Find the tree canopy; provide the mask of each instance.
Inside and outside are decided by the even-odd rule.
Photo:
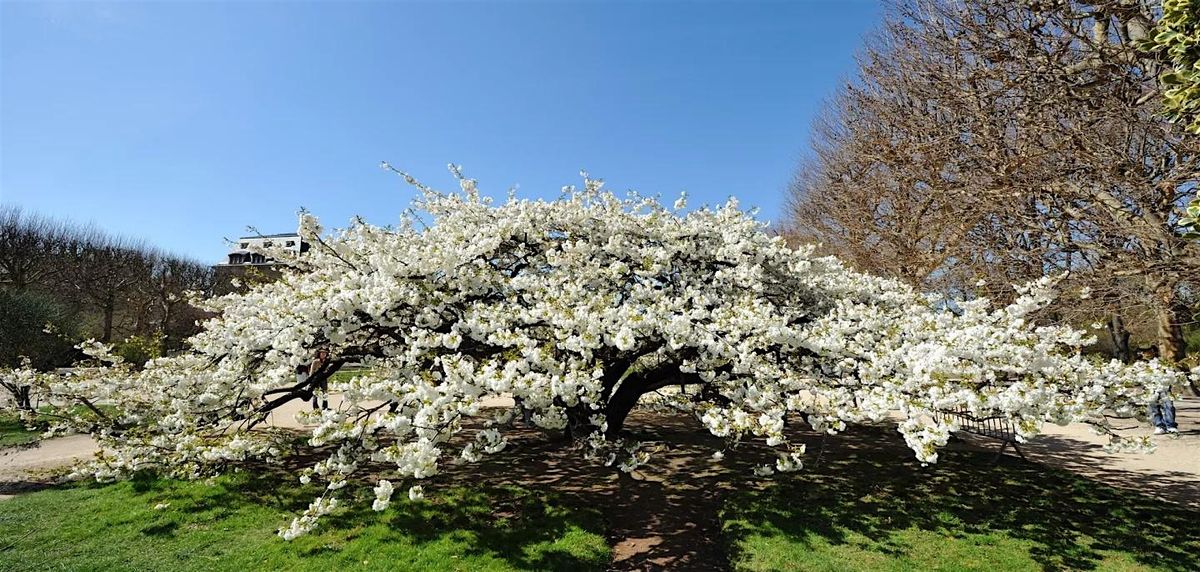
[[[1162,14],[1148,43],[1148,47],[1153,51],[1162,53],[1171,66],[1159,76],[1163,86],[1164,109],[1171,118],[1182,123],[1189,132],[1200,135],[1200,0],[1162,0]]]
[[[1190,239],[1186,206],[1196,199],[1200,173],[1200,138],[1169,119],[1159,79],[1162,63],[1143,49],[1154,30],[1157,1],[1087,0],[1000,2],[985,0],[904,0],[890,3],[882,25],[860,52],[858,74],[845,84],[814,126],[812,152],[799,168],[790,196],[791,231],[798,241],[819,243],[859,269],[895,277],[921,288],[1009,300],[1008,284],[1028,282],[1048,273],[1071,271],[1070,289],[1092,292],[1085,303],[1075,299],[1055,307],[1060,319],[1078,324],[1107,323],[1116,354],[1131,360],[1130,327],[1142,345],[1155,341],[1163,360],[1186,360],[1185,328],[1192,327],[1200,265],[1200,243]],[[1172,41],[1171,55],[1189,53],[1187,34],[1161,32],[1153,37]],[[1162,22],[1186,20],[1180,12],[1186,1],[1167,4],[1175,9]]]
[[[1185,129],[1194,134],[1200,134],[1200,0],[1164,0],[1162,6],[1163,11],[1149,44],[1150,50],[1164,54],[1172,66],[1159,76],[1163,86],[1164,107],[1169,117],[1183,124]],[[1200,197],[1192,200],[1183,223],[1191,229],[1189,237],[1195,239],[1200,237]]]
[[[1184,380],[1184,374],[1153,361],[1129,365],[1091,360],[1076,351],[1087,336],[1067,327],[1039,325],[1033,314],[1053,297],[1053,278],[1023,286],[1012,304],[993,308],[986,300],[950,301],[922,295],[900,282],[852,271],[836,259],[789,246],[731,200],[721,207],[688,209],[682,196],[670,209],[652,198],[614,196],[586,174],[582,189],[567,188],[559,200],[488,199],[452,165],[462,192],[439,193],[404,175],[421,193],[414,207],[397,228],[359,222],[327,235],[312,215],[301,213],[300,234],[315,247],[288,260],[294,268],[279,280],[211,301],[214,312],[185,354],[152,360],[140,371],[113,364],[62,377],[17,370],[43,401],[62,405],[63,427],[92,432],[104,449],[87,473],[106,480],[146,468],[189,479],[209,475],[254,459],[274,460],[285,454],[284,436],[265,427],[266,416],[285,403],[330,391],[342,395],[341,404],[312,413],[308,444],[330,453],[297,477],[326,484],[324,493],[280,533],[287,538],[305,533],[337,505],[338,490],[373,464],[388,467],[375,489],[375,509],[385,510],[399,482],[418,498],[418,481],[437,473],[442,462],[471,462],[506,449],[506,423],[523,410],[532,424],[579,441],[594,461],[630,471],[651,458],[622,432],[628,412],[643,399],[688,412],[730,445],[756,438],[779,452],[775,464],[757,467],[758,476],[801,468],[804,450],[790,438],[789,426],[837,433],[853,423],[893,422],[921,462],[934,462],[955,426],[935,413],[954,408],[1011,419],[1022,438],[1036,435],[1044,422],[1085,421],[1107,431],[1107,415],[1133,416]],[[518,407],[499,412],[483,404],[493,397],[513,397]],[[351,361],[366,366],[357,375],[330,377]],[[298,380],[295,370],[316,362],[312,376]],[[99,345],[88,350],[99,358],[112,360]],[[1113,436],[1115,446],[1143,445]]]

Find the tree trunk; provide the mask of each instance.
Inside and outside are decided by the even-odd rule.
[[[18,410],[32,410],[31,386],[17,386],[10,383],[5,383],[0,385],[12,395]]]
[[[632,376],[624,380],[608,401],[605,408],[605,417],[608,425],[605,435],[609,439],[618,437],[623,428],[624,423],[629,414],[636,405],[641,396],[645,393],[644,384],[641,379]]]
[[[1155,291],[1158,304],[1156,309],[1158,350],[1160,360],[1183,369],[1183,361],[1186,357],[1186,343],[1183,333],[1182,325],[1189,320],[1189,314],[1188,307],[1180,301],[1173,286],[1169,283],[1162,283]],[[1200,389],[1194,382],[1190,382],[1190,389],[1194,395],[1200,396]]]
[[[17,405],[18,409],[29,411],[33,409],[31,397],[31,386],[23,386],[18,389],[17,400]]]
[[[1109,333],[1114,347],[1115,358],[1116,357],[1126,364],[1131,363],[1133,357],[1130,346],[1130,334],[1124,324],[1122,316],[1118,313],[1114,313],[1111,317],[1108,326]]]
[[[1169,285],[1162,285],[1156,291],[1158,305],[1156,309],[1158,346],[1160,359],[1169,363],[1178,364],[1185,358],[1186,346],[1181,325],[1187,320],[1187,307],[1179,301],[1174,289]]]
[[[677,368],[673,363],[665,367],[661,367],[646,376],[636,375],[627,377],[608,400],[604,412],[606,421],[608,425],[605,435],[608,439],[618,437],[629,414],[637,404],[641,396],[671,385],[680,385],[681,387],[699,382],[694,375],[687,378],[676,375],[668,377],[662,377],[663,373]]]
[[[101,340],[103,343],[111,343],[114,317],[114,303],[110,301],[103,307],[103,330]]]
[[[163,355],[166,355],[167,350],[170,346],[171,337],[169,328],[171,316],[172,304],[168,302],[164,302],[162,306],[162,317],[160,329],[161,338],[160,342]]]

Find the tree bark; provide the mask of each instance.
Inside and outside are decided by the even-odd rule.
[[[115,308],[115,301],[110,297],[105,303],[103,310],[103,327],[101,341],[105,343],[111,342],[112,336]]]
[[[21,410],[28,411],[32,411],[31,386],[22,386],[17,389],[16,396],[17,408]]]
[[[1111,318],[1108,325],[1109,332],[1114,348],[1115,357],[1116,357],[1126,364],[1131,363],[1133,357],[1130,346],[1130,333],[1125,326],[1122,316],[1118,313],[1114,313]]]
[[[173,306],[170,302],[164,301],[162,305],[162,317],[160,323],[160,333],[161,337],[160,342],[164,356],[167,350],[170,346],[171,337],[170,330],[170,321],[172,317],[172,311]]]
[[[650,371],[648,375],[631,375],[625,379],[607,401],[604,414],[608,426],[604,436],[614,438],[619,436],[629,414],[637,404],[641,396],[668,386],[677,385],[681,387],[702,383],[699,377],[694,374],[679,374],[677,364],[667,362]]]
[[[32,410],[31,390],[30,386],[20,386],[6,382],[0,383],[0,387],[9,392],[12,396],[15,402],[17,409],[22,410]]]
[[[1186,346],[1181,325],[1187,320],[1187,307],[1179,300],[1172,283],[1161,283],[1155,290],[1157,301],[1156,315],[1157,319],[1157,331],[1159,358],[1164,361],[1174,364],[1179,364],[1186,356]]]
[[[605,435],[609,439],[618,437],[629,414],[636,405],[641,396],[645,393],[644,386],[641,379],[631,377],[624,380],[606,404],[605,411],[605,417],[608,425]]]
[[[1157,306],[1156,311],[1157,325],[1158,351],[1159,359],[1183,369],[1183,361],[1186,357],[1186,343],[1183,333],[1182,325],[1190,319],[1188,307],[1180,300],[1173,283],[1165,281],[1158,284],[1155,290]],[[1188,383],[1193,394],[1200,397],[1200,388],[1193,382]]]

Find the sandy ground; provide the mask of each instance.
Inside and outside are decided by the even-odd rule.
[[[1133,489],[1177,503],[1200,508],[1200,398],[1189,397],[1176,402],[1180,434],[1173,436],[1154,436],[1158,450],[1150,455],[1111,453],[1104,451],[1105,437],[1095,436],[1086,425],[1074,424],[1063,427],[1048,425],[1043,436],[1020,447],[1026,457],[1033,461],[1064,468],[1114,486]],[[89,457],[97,450],[90,436],[74,435],[42,441],[35,446],[0,449],[0,501],[45,480],[47,474]],[[282,427],[302,427],[294,415],[310,406],[294,402],[273,413],[269,423]],[[1151,427],[1131,421],[1122,426],[1122,434],[1149,435]],[[998,449],[998,442],[967,436],[968,445]],[[511,405],[510,399],[495,399],[484,405],[499,407]],[[329,405],[337,407],[336,395]]]
[[[50,473],[61,470],[78,461],[90,458],[97,450],[97,446],[89,435],[70,435],[45,440],[29,445],[0,449],[0,501],[10,498],[17,493],[38,488],[39,484],[51,479]]]
[[[1190,396],[1175,402],[1179,434],[1152,436],[1157,448],[1153,454],[1109,453],[1103,450],[1108,438],[1095,435],[1087,425],[1073,424],[1063,427],[1052,425],[1044,427],[1045,435],[1020,447],[1030,460],[1067,469],[1077,473],[1118,487],[1134,489],[1140,492],[1200,509],[1200,398]],[[1117,423],[1122,435],[1142,436],[1151,434],[1152,427],[1132,421]]]

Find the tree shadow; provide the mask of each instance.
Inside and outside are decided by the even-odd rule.
[[[608,553],[572,552],[569,547],[555,544],[576,532],[604,535],[603,512],[549,486],[539,489],[505,485],[455,474],[455,470],[468,468],[452,467],[449,475],[424,484],[432,489],[426,501],[409,502],[399,490],[390,509],[379,513],[370,509],[372,496],[367,479],[343,490],[343,507],[323,519],[315,535],[329,534],[328,538],[296,542],[289,548],[306,557],[338,553],[363,534],[371,534],[373,543],[405,542],[420,546],[454,541],[464,554],[500,558],[516,569],[543,570],[600,570],[608,561]],[[302,485],[296,480],[297,470],[310,465],[319,453],[277,464],[256,465],[213,480],[204,486],[156,477],[150,473],[136,474],[126,486],[147,498],[144,504],[167,502],[171,509],[153,517],[139,531],[146,536],[166,537],[184,533],[198,523],[219,522],[236,514],[245,506],[265,507],[288,517],[301,513],[322,490],[317,485]],[[542,478],[554,478],[554,471],[543,471]],[[90,488],[106,486],[91,483],[74,485]]]
[[[709,434],[694,418],[684,415],[667,415],[646,411],[634,411],[629,418],[630,437],[642,442],[652,453],[651,462],[631,475],[584,458],[583,450],[533,430],[519,426],[506,431],[512,444],[505,452],[475,464],[447,467],[425,486],[516,487],[553,495],[569,507],[598,509],[603,516],[606,535],[614,553],[607,570],[679,570],[716,571],[728,569],[730,564],[719,512],[729,493],[750,486],[758,486],[751,475],[754,465],[774,460],[773,450],[745,443],[719,463],[712,460],[712,453],[725,447],[724,441]],[[819,435],[809,435],[804,438],[819,442]]]
[[[601,534],[605,527],[598,509],[564,503],[558,496],[516,487],[475,486],[443,489],[423,502],[397,502],[384,518],[389,528],[380,540],[385,543],[402,539],[419,544],[430,544],[448,539],[466,542],[465,553],[472,555],[489,555],[500,558],[516,568],[531,570],[593,570],[601,568],[607,561],[607,554],[596,558],[581,557],[553,544],[575,529]],[[353,529],[372,518],[368,501],[332,517],[323,526],[345,530]]]
[[[654,451],[651,463],[630,477],[583,457],[582,450],[530,428],[518,426],[505,432],[511,443],[506,451],[473,464],[445,464],[440,474],[423,482],[430,500],[409,503],[400,490],[392,507],[380,514],[370,510],[370,480],[391,477],[387,466],[367,467],[357,486],[345,488],[343,508],[323,521],[321,528],[346,542],[366,533],[383,536],[381,542],[410,542],[424,546],[454,540],[471,554],[489,554],[521,569],[593,569],[605,567],[606,556],[582,557],[555,543],[575,530],[604,534],[613,550],[608,570],[726,570],[739,556],[738,543],[751,533],[781,535],[803,547],[818,541],[846,545],[857,535],[871,539],[873,551],[902,557],[907,547],[895,540],[895,533],[909,529],[933,530],[952,537],[994,533],[1029,542],[1032,558],[1047,570],[1095,568],[1109,549],[1128,553],[1142,563],[1165,569],[1200,571],[1200,511],[1140,494],[1152,489],[1183,502],[1200,494],[1191,475],[1163,475],[1150,482],[1145,474],[1108,471],[1106,481],[1127,484],[1130,490],[1108,486],[1065,471],[1008,457],[993,465],[994,451],[978,452],[956,445],[944,451],[940,462],[923,468],[892,427],[861,427],[833,437],[795,430],[792,437],[810,447],[803,471],[760,480],[752,476],[753,466],[774,460],[773,450],[747,441],[718,462],[710,455],[726,445],[689,417],[638,411],[629,418],[632,435]],[[318,449],[277,464],[250,465],[205,487],[189,487],[143,475],[129,484],[151,501],[171,501],[171,509],[202,521],[219,520],[250,504],[277,510],[282,527],[320,492],[319,486],[298,484],[297,472],[328,453]],[[184,531],[165,515],[148,522],[143,534],[169,536]],[[344,542],[293,545],[304,556],[340,551]],[[1057,464],[1103,464],[1101,460],[1063,450]]]
[[[750,534],[784,535],[788,541],[811,547],[816,539],[835,545],[851,543],[851,533],[864,536],[875,543],[875,550],[899,557],[905,549],[894,541],[896,532],[912,528],[935,531],[957,539],[976,534],[996,533],[1031,542],[1030,557],[1046,570],[1085,570],[1097,568],[1107,549],[1127,552],[1141,563],[1161,569],[1190,571],[1200,569],[1200,513],[1187,507],[1096,482],[1059,469],[1006,457],[993,464],[994,453],[957,449],[944,451],[938,463],[923,468],[909,455],[897,458],[895,431],[865,427],[840,436],[825,463],[762,490],[742,492],[728,509],[726,532],[734,543]],[[1140,475],[1143,487],[1173,486],[1169,483],[1145,483],[1146,475]]]
[[[1200,512],[1200,475],[1178,471],[1155,471],[1151,474],[1117,468],[1109,461],[1102,445],[1062,436],[1040,436],[1022,448],[1031,460],[1061,468],[1075,474],[1093,477],[1109,485],[1155,497],[1196,510]],[[1186,435],[1197,431],[1180,431]],[[1161,450],[1154,455],[1165,454]]]

